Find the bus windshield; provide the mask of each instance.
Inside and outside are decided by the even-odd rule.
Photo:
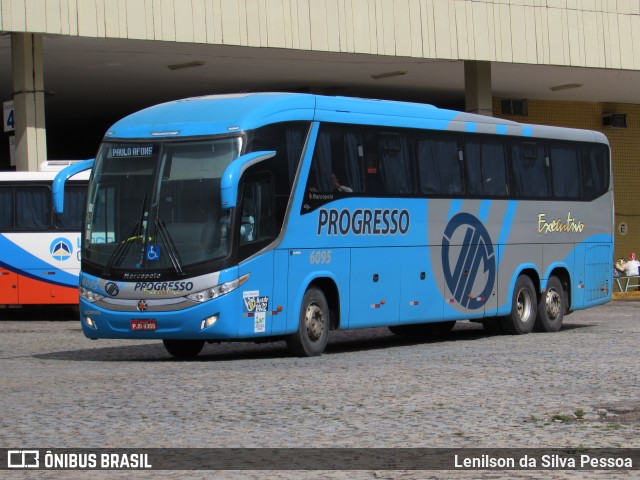
[[[187,267],[227,256],[230,250],[228,238],[230,218],[229,211],[221,209],[220,192],[220,180],[224,170],[240,153],[242,142],[241,137],[225,137],[186,142],[157,141],[140,143],[105,142],[101,147],[94,166],[94,179],[89,194],[82,256],[84,261],[102,270],[109,276],[118,271],[137,271],[174,272],[178,275],[184,274]]]

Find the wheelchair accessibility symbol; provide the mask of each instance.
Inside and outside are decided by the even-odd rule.
[[[147,245],[146,250],[146,254],[145,254],[147,262],[148,261],[156,261],[160,260],[160,246],[158,245]]]

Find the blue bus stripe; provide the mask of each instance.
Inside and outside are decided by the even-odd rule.
[[[461,210],[463,201],[460,199],[453,199],[451,202],[448,217],[447,219],[450,220],[455,214]]]
[[[490,209],[492,202],[491,200],[482,200],[480,203],[480,209],[479,207],[478,217],[483,223],[487,222]]]
[[[497,241],[497,245],[505,245],[506,243],[512,228],[514,219],[516,214],[518,202],[514,200],[507,201],[507,207],[502,224],[499,236]],[[497,264],[499,266],[503,250],[502,248],[497,248]]]

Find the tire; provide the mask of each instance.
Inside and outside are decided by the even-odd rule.
[[[185,358],[196,357],[200,353],[204,346],[205,341],[193,340],[163,340],[164,346],[168,353],[176,357]]]
[[[324,294],[319,288],[311,287],[304,293],[299,316],[298,328],[296,332],[287,336],[286,341],[289,350],[293,355],[306,357],[317,356],[322,354],[327,344],[330,324],[330,317],[328,305]]]
[[[501,325],[504,332],[514,335],[526,334],[532,331],[536,320],[537,304],[537,297],[535,288],[530,278],[525,275],[521,275],[517,278],[513,293],[511,314],[501,318]]]
[[[536,321],[534,327],[536,331],[547,332],[557,332],[561,328],[565,312],[567,307],[566,294],[560,281],[557,277],[553,276],[548,279],[546,293],[542,294],[538,304]]]
[[[495,335],[499,335],[505,332],[502,330],[501,320],[498,318],[486,318],[482,320],[482,324],[485,331],[490,334]]]
[[[416,324],[400,325],[390,326],[388,327],[391,332],[397,335],[408,335],[421,336],[435,334],[441,334],[449,332],[455,325],[456,321],[446,321],[444,322],[435,322]]]

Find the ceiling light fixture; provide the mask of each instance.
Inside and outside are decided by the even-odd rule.
[[[193,61],[186,63],[169,65],[166,67],[172,70],[177,70],[189,68],[202,66],[206,64],[205,63],[204,61]]]
[[[406,75],[409,72],[405,71],[392,71],[394,72],[389,72],[372,75],[371,76],[372,79],[377,80],[391,77],[400,76]]]
[[[550,87],[550,90],[555,92],[556,91],[566,90],[571,89],[579,88],[583,86],[583,84],[575,83],[570,83],[572,84],[567,84],[555,86]]]

